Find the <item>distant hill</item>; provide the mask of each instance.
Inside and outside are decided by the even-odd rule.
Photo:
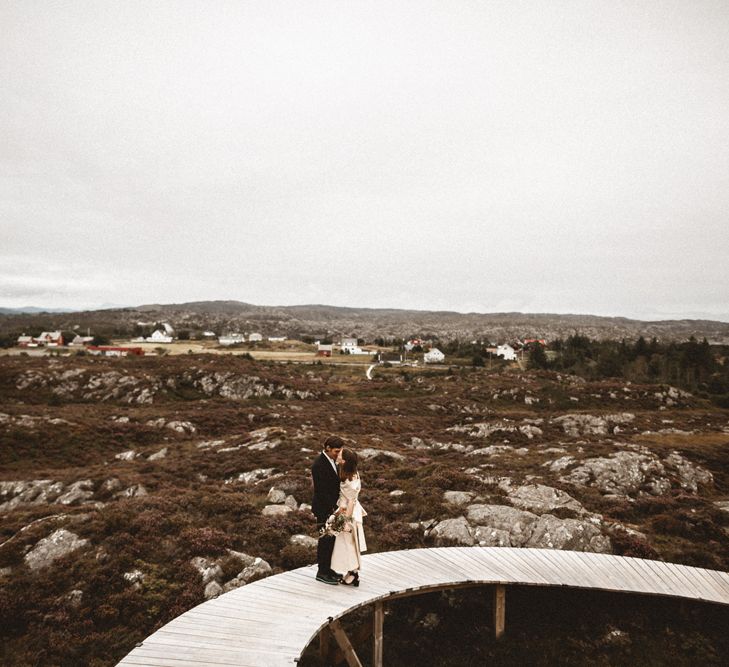
[[[729,344],[729,323],[709,320],[691,320],[640,321],[622,317],[608,317],[580,314],[519,313],[468,313],[371,308],[342,307],[317,304],[290,306],[263,306],[237,301],[201,301],[173,304],[146,304],[141,306],[78,312],[13,312],[0,315],[0,334],[5,336],[45,329],[90,329],[97,333],[120,336],[133,335],[138,332],[140,322],[147,326],[155,322],[167,321],[178,330],[213,330],[220,333],[233,331],[295,337],[307,335],[316,337],[350,335],[371,341],[377,338],[405,338],[411,336],[446,339],[505,341],[521,338],[563,338],[576,333],[596,339],[634,339],[642,335],[663,340],[684,340],[691,336]]]
[[[29,306],[16,308],[6,308],[0,307],[0,314],[24,314],[47,313],[67,313],[74,312],[74,309],[54,308],[48,308]]]

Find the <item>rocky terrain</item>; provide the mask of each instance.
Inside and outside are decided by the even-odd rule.
[[[524,338],[544,338],[551,341],[578,333],[596,340],[645,337],[649,339],[655,337],[662,341],[685,340],[692,336],[720,344],[729,344],[729,323],[705,320],[674,320],[647,322],[625,318],[572,314],[469,313],[333,307],[321,305],[285,306],[260,306],[234,301],[208,301],[178,304],[154,304],[132,308],[114,309],[76,313],[0,314],[0,336],[12,337],[26,331],[88,329],[110,336],[125,336],[138,334],[137,323],[168,322],[178,330],[205,331],[257,331],[269,336],[287,336],[292,338],[356,336],[371,342],[378,338],[388,339],[415,336],[445,340],[489,340],[493,342],[511,341]]]
[[[261,577],[315,561],[315,534],[308,469],[324,438],[332,432],[347,438],[360,453],[370,551],[452,544],[551,548],[621,554],[729,570],[729,412],[676,387],[606,380],[592,382],[562,373],[499,368],[377,369],[371,382],[358,367],[262,363],[245,359],[191,355],[171,358],[3,358],[0,362],[0,663],[5,664],[111,665],[158,626],[194,605]],[[576,664],[586,656],[608,656],[600,664],[628,664],[651,647],[654,633],[669,633],[663,645],[676,659],[720,664],[729,646],[712,628],[704,608],[682,608],[649,632],[638,600],[633,621],[609,612],[613,603],[605,597],[599,614],[584,614],[585,646],[561,647],[564,664]],[[419,634],[422,651],[451,650],[448,664],[481,664],[486,657],[508,664],[547,664],[525,654],[530,643],[455,650],[447,635],[454,618],[482,635],[470,616],[481,602],[443,596],[395,605],[387,623],[403,632],[387,639],[392,659],[401,663],[408,629]],[[574,596],[553,613],[564,622],[581,601]],[[711,610],[712,618],[727,619],[723,611]]]

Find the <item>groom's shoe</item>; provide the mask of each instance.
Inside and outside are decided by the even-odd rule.
[[[334,570],[330,570],[329,575],[336,579],[340,583],[343,579],[343,575],[338,573]]]
[[[326,584],[335,585],[339,585],[339,579],[329,574],[323,573],[317,573],[316,580]]]

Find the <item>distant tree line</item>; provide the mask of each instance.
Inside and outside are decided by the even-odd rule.
[[[723,407],[729,407],[729,366],[726,362],[728,347],[724,346],[711,346],[705,338],[701,342],[693,337],[684,342],[659,342],[655,337],[649,341],[641,336],[634,342],[629,341],[593,340],[581,335],[574,335],[564,339],[557,339],[550,346],[552,351],[548,354],[540,344],[534,343],[528,346],[530,367],[540,369],[549,369],[578,375],[587,379],[619,378],[641,383],[666,383],[710,398]]]

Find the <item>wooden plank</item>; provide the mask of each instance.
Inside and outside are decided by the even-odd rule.
[[[335,620],[330,623],[329,627],[335,639],[343,653],[349,667],[362,667],[362,664],[359,659],[354,648],[341,625],[339,621]]]
[[[728,600],[729,598],[729,573],[726,573],[714,570],[708,569],[703,569],[703,571],[707,577],[711,578],[721,590],[723,590],[725,595]]]
[[[329,656],[331,639],[333,638],[330,629],[326,625],[319,633],[319,656],[321,661],[326,664]]]
[[[603,568],[610,584],[611,591],[618,589],[627,592],[645,592],[651,589],[652,584],[645,577],[644,572],[627,560],[624,559],[620,560],[613,555],[608,558],[603,559]]]
[[[142,645],[155,648],[174,646],[182,648],[199,649],[209,648],[222,653],[229,652],[236,653],[253,650],[278,653],[296,653],[298,648],[296,642],[289,643],[276,636],[256,637],[242,635],[237,638],[225,638],[220,642],[220,638],[203,636],[192,633],[159,633],[155,633],[154,640]]]
[[[529,578],[525,583],[546,584],[550,583],[538,570],[533,561],[528,554],[522,554],[522,549],[509,547],[503,549],[505,553],[504,557],[509,559],[512,564],[521,568],[521,570],[529,575]]]
[[[168,667],[179,667],[183,665],[193,667],[198,667],[202,665],[239,666],[243,665],[253,667],[274,667],[278,665],[293,664],[295,657],[289,654],[277,654],[273,652],[251,651],[241,651],[235,654],[222,654],[218,651],[185,649],[176,656],[168,647],[157,649],[148,649],[143,646],[136,649],[127,657],[130,661],[126,664],[149,665],[164,665]]]
[[[542,583],[541,578],[536,575],[532,570],[528,568],[518,559],[514,556],[522,549],[511,547],[493,547],[494,558],[514,573],[514,581],[511,583],[523,583],[527,584],[538,585]]]
[[[705,583],[708,594],[707,600],[721,600],[725,595],[729,594],[729,581],[724,589],[722,588],[719,580],[714,579],[709,573],[709,571],[703,568],[692,568],[697,576],[701,578]]]
[[[382,602],[378,602],[374,604],[373,623],[373,636],[372,659],[373,667],[383,667],[383,652],[384,644],[383,640],[384,612],[384,606]]]
[[[493,617],[494,635],[496,640],[500,639],[503,635],[505,630],[505,604],[506,586],[499,584],[494,586],[493,597]]]
[[[676,586],[671,577],[667,576],[666,571],[661,568],[661,564],[648,560],[644,560],[641,564],[643,567],[651,569],[656,574],[659,581],[659,585],[663,590],[663,594],[673,596],[680,595],[681,591]]]
[[[480,571],[485,568],[491,575],[491,580],[506,583],[514,583],[515,579],[514,575],[509,569],[503,559],[496,557],[498,552],[494,550],[502,548],[478,547],[473,547],[469,549],[471,559],[475,559]]]

